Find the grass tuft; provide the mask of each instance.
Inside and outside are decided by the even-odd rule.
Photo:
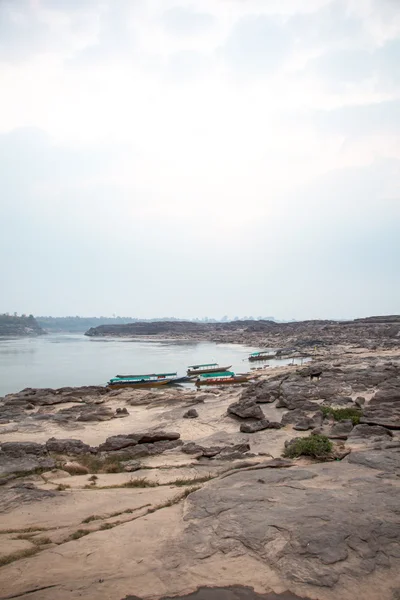
[[[27,527],[29,528],[15,529],[10,529],[0,530],[0,534],[12,534],[16,533],[18,534],[31,533],[35,533],[48,530],[48,528],[38,527]]]
[[[57,491],[64,491],[72,486],[69,485],[67,484],[58,484],[56,488]]]
[[[159,483],[153,482],[144,477],[140,478],[134,479],[131,479],[117,487],[132,488],[139,488],[158,487]]]
[[[35,547],[27,549],[26,549],[15,552],[6,556],[4,556],[0,557],[0,567],[11,563],[17,560],[29,557],[35,554],[39,551],[39,548]]]
[[[84,519],[81,523],[84,524],[89,523],[96,520],[102,520],[103,517],[102,517],[98,515],[92,515]]]
[[[170,507],[178,503],[183,499],[187,497],[191,493],[201,489],[201,486],[193,486],[188,488],[180,494],[176,495],[165,502],[148,509],[148,513],[153,513],[163,508]]]
[[[298,438],[292,441],[285,449],[283,455],[285,457],[292,458],[296,458],[300,456],[310,456],[314,458],[326,458],[331,454],[333,447],[332,443],[326,436],[312,434],[303,438]]]
[[[111,529],[116,526],[120,524],[120,522],[118,521],[114,523],[104,523],[100,526],[99,530],[107,530]]]
[[[52,543],[52,541],[50,538],[46,537],[42,537],[38,538],[32,538],[31,541],[33,543],[37,546],[47,545]]]
[[[91,533],[91,531],[89,530],[80,529],[78,530],[72,534],[71,535],[69,539],[72,540],[76,540]]]
[[[337,421],[351,420],[354,426],[355,425],[359,424],[361,416],[363,414],[361,410],[356,408],[334,408],[327,406],[320,406],[321,410],[324,416],[325,417],[332,416]]]
[[[189,479],[191,478],[183,478],[177,479],[167,484],[167,485],[182,486],[186,486],[206,482],[214,478],[214,476],[210,474],[207,476],[200,477]]]

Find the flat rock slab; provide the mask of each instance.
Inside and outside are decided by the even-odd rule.
[[[280,594],[271,593],[263,594],[255,592],[253,588],[245,586],[231,586],[227,587],[202,587],[190,594],[179,596],[161,598],[160,600],[310,600],[304,597],[302,598],[287,591]],[[140,598],[133,595],[129,595],[122,600],[143,600]]]
[[[187,499],[188,508],[185,514],[188,525],[182,542],[188,553],[200,560],[217,552],[244,556],[250,553],[267,567],[272,567],[287,584],[287,589],[293,589],[293,585],[307,585],[317,589],[317,594],[325,588],[340,589],[341,576],[353,579],[355,588],[360,578],[376,573],[378,581],[383,568],[394,583],[397,576],[400,584],[400,554],[398,550],[400,527],[398,516],[398,482],[384,477],[376,478],[371,469],[399,466],[399,458],[392,452],[359,453],[354,463],[342,462],[310,465],[306,468],[249,470],[236,473],[207,485]]]

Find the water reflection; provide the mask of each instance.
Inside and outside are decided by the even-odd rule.
[[[159,340],[143,339],[129,340],[104,338],[98,339],[86,337],[82,334],[64,334],[56,333],[37,338],[25,338],[0,340],[0,396],[29,387],[54,387],[88,385],[104,385],[112,377],[121,372],[176,372],[180,375],[184,375],[188,365],[215,362],[221,365],[231,365],[234,372],[244,372],[253,367],[262,367],[264,363],[259,364],[249,363],[247,359],[250,353],[259,349],[251,347],[190,340]],[[292,358],[268,361],[268,366],[291,364]]]

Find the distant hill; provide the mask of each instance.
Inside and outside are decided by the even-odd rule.
[[[40,326],[33,315],[26,316],[24,315],[20,316],[4,314],[0,314],[0,337],[11,337],[34,336],[46,334],[45,332]]]
[[[91,328],[103,325],[118,324],[123,324],[132,322],[134,319],[127,317],[117,317],[113,318],[103,317],[81,317],[77,316],[57,317],[40,316],[36,318],[39,326],[48,332],[84,333]]]
[[[148,336],[156,335],[178,337],[206,336],[211,333],[218,334],[222,332],[235,332],[239,331],[256,332],[269,330],[277,324],[271,321],[258,321],[254,320],[248,321],[209,322],[177,321],[142,321],[132,322],[125,324],[108,324],[90,328],[84,335],[91,337],[104,337],[108,336],[123,337]]]

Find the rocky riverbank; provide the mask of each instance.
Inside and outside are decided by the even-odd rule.
[[[157,598],[181,595],[201,599],[237,600],[241,598],[351,600],[357,596],[367,600],[397,600],[400,596],[400,571],[398,502],[400,465],[400,352],[392,337],[378,336],[380,349],[364,347],[334,346],[303,367],[285,366],[265,369],[257,381],[238,387],[224,387],[197,391],[185,389],[111,391],[101,387],[24,390],[0,399],[0,587],[2,596],[41,600]],[[371,327],[392,327],[392,324],[363,324],[371,337]]]
[[[382,348],[397,348],[400,343],[400,316],[387,316],[385,317],[373,317],[351,321],[310,321],[283,323],[277,323],[273,321],[237,321],[222,323],[202,323],[183,321],[136,322],[127,324],[105,325],[89,329],[85,334],[90,337],[124,337],[133,338],[138,337],[203,340],[224,343],[241,343],[254,346],[292,349],[303,352],[317,349],[321,352],[337,349],[341,346],[375,349]]]

